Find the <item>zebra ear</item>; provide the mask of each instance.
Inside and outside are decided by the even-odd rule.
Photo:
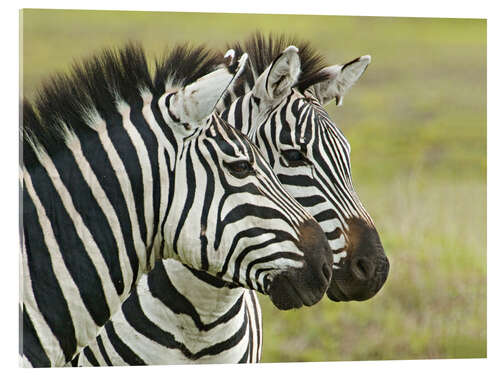
[[[174,115],[175,120],[183,124],[187,124],[190,129],[193,126],[200,125],[202,120],[209,116],[214,110],[217,103],[227,90],[236,80],[243,70],[248,57],[246,53],[242,55],[237,64],[232,63],[228,66],[224,66],[200,78],[194,82],[184,87],[171,97],[169,104],[169,110]]]
[[[291,45],[284,50],[259,77],[256,82],[253,89],[254,95],[261,99],[276,100],[286,95],[297,80],[300,73],[300,60],[297,47]]]
[[[328,104],[331,100],[336,99],[337,106],[342,105],[343,97],[348,90],[357,82],[366,69],[371,60],[371,55],[364,55],[343,65],[335,65],[322,69],[320,73],[326,74],[327,78],[323,81],[313,85],[312,87],[317,98],[322,105]]]

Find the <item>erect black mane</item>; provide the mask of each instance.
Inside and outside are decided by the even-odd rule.
[[[295,85],[301,92],[312,85],[325,79],[326,75],[319,72],[326,66],[323,56],[311,46],[309,42],[297,38],[293,36],[281,34],[277,35],[273,34],[269,34],[267,38],[259,32],[255,32],[244,43],[235,42],[227,47],[234,49],[237,57],[241,56],[244,52],[248,53],[250,62],[252,69],[245,69],[242,78],[249,87],[253,87],[255,79],[265,71],[265,70],[284,49],[290,45],[296,46],[299,50],[299,55],[301,63],[301,74],[298,81]],[[243,90],[243,84],[234,89],[239,91]],[[245,92],[238,92],[237,95],[241,95]]]
[[[33,148],[42,148],[50,155],[60,149],[65,133],[63,124],[72,131],[84,136],[93,132],[86,121],[86,117],[89,112],[96,112],[106,121],[117,117],[116,100],[125,100],[130,106],[142,104],[141,91],[149,91],[155,96],[161,95],[166,89],[184,86],[213,71],[223,60],[219,53],[211,51],[204,47],[192,47],[187,44],[176,46],[161,59],[155,62],[155,76],[151,74],[144,50],[139,44],[129,43],[120,49],[107,49],[83,61],[74,63],[70,72],[66,74],[55,74],[40,87],[33,102],[23,99],[22,114],[22,127],[23,163],[27,166],[37,163]]]

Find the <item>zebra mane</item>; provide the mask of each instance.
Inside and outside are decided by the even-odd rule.
[[[301,91],[303,91],[312,85],[327,78],[326,74],[320,72],[320,70],[327,66],[324,61],[324,57],[311,46],[310,42],[298,39],[297,37],[283,34],[270,34],[266,37],[259,32],[255,32],[242,44],[236,41],[227,47],[235,50],[237,56],[241,56],[244,52],[248,53],[251,69],[246,69],[241,78],[238,85],[234,89],[237,96],[245,94],[245,85],[249,88],[253,87],[255,81],[284,49],[290,45],[295,45],[299,50],[299,55],[301,62],[301,74],[298,81],[294,86]]]
[[[69,73],[64,74],[60,73],[54,75],[44,82],[37,92],[33,102],[23,98],[22,109],[22,139],[24,162],[25,166],[37,164],[35,152],[41,148],[50,155],[59,150],[69,130],[84,136],[92,133],[89,121],[98,116],[105,121],[117,118],[116,102],[124,99],[130,106],[142,104],[141,93],[150,91],[154,96],[163,94],[167,89],[182,87],[213,71],[224,60],[221,55],[204,47],[192,47],[188,44],[179,45],[164,54],[163,58],[155,61],[155,75],[151,74],[144,50],[138,43],[129,43],[118,49],[104,49],[98,54],[79,62],[74,63]]]

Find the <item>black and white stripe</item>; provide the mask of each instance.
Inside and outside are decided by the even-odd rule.
[[[121,310],[114,315],[94,342],[85,348],[71,364],[75,366],[95,366],[153,364],[225,363],[247,363],[257,362],[261,356],[262,332],[260,307],[253,291],[239,287],[233,287],[205,273],[194,270],[174,260],[166,260],[157,265],[148,275],[140,280],[136,290],[123,304]],[[125,346],[127,351],[119,350]]]
[[[314,53],[308,43],[300,43],[299,53],[302,61],[302,76],[286,94],[272,100],[257,96],[254,86],[261,76],[268,83],[270,78],[264,74],[279,60],[283,48],[293,57],[294,48],[285,48],[286,37],[266,40],[257,35],[242,47],[237,43],[234,47],[239,55],[245,50],[250,51],[249,68],[244,73],[237,86],[227,92],[223,102],[219,102],[218,109],[230,123],[257,141],[260,148],[292,195],[320,221],[334,252],[335,268],[342,270],[350,260],[348,241],[348,224],[351,218],[359,218],[372,227],[373,222],[359,201],[352,185],[349,160],[350,146],[341,132],[332,122],[313,91],[316,85],[329,77],[319,73],[323,67],[320,56]],[[149,364],[194,363],[234,363],[244,361],[259,361],[262,342],[260,308],[253,291],[216,287],[210,288],[210,280],[194,278],[188,268],[171,261],[164,261],[149,275],[141,280],[135,306],[148,311],[140,316],[120,314],[112,318],[112,322],[120,327],[120,337]],[[180,289],[175,297],[171,292],[176,288],[163,292],[154,285],[161,284],[152,276],[156,273],[166,274],[173,281],[183,285],[192,285],[193,290],[206,289],[202,294],[193,294],[188,290]],[[95,343],[80,355],[79,365],[105,364],[101,361],[94,363],[90,358],[93,353],[112,352],[113,348]],[[149,337],[141,331],[141,319],[153,320],[163,327],[163,331],[156,331],[157,336]],[[159,344],[166,331],[191,350],[187,352],[175,345]],[[256,320],[246,320],[240,300],[241,295],[247,299],[246,310],[255,311]],[[247,327],[249,334],[234,341],[233,331]],[[228,316],[221,309],[221,299],[226,310],[234,313],[230,320],[219,323]],[[188,308],[179,309],[177,300],[184,300]],[[245,356],[257,347],[257,355]],[[112,364],[125,364],[118,357]],[[225,329],[229,323],[234,329]],[[223,346],[228,342],[232,342],[232,346]],[[201,324],[202,320],[211,324]],[[347,279],[350,284],[356,283]]]
[[[128,297],[142,275],[150,271],[158,259],[175,259],[226,282],[267,293],[279,308],[289,308],[317,302],[325,291],[332,273],[325,270],[332,260],[330,250],[318,225],[302,207],[287,194],[260,153],[242,134],[211,113],[217,101],[243,67],[213,69],[218,59],[203,49],[176,48],[157,68],[157,78],[151,80],[143,51],[134,45],[115,52],[108,50],[97,57],[74,67],[71,77],[59,76],[44,87],[34,105],[25,101],[23,111],[23,163],[21,167],[23,204],[22,257],[22,359],[25,366],[59,366],[71,361],[77,353],[95,339],[100,329]],[[137,364],[142,362],[118,336],[114,324],[103,327],[118,356]],[[146,332],[157,326],[144,321]],[[111,359],[103,353],[102,360],[106,362]]]

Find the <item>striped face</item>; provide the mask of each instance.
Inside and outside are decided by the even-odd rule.
[[[350,169],[350,145],[342,133],[331,120],[316,98],[309,92],[303,94],[294,89],[290,95],[280,103],[256,131],[255,142],[265,154],[278,177],[285,187],[313,216],[320,224],[326,235],[333,253],[334,261],[334,273],[330,297],[341,300],[370,298],[378,291],[386,279],[388,267],[386,259],[372,220],[364,208],[353,187]],[[362,241],[364,248],[357,246]],[[369,240],[361,240],[369,236]],[[367,284],[365,280],[373,280]]]
[[[161,230],[164,239],[172,239],[171,250],[174,257],[195,269],[203,270],[228,282],[269,294],[278,307],[287,308],[313,304],[320,299],[331,276],[331,253],[323,233],[307,211],[284,190],[267,162],[256,148],[247,138],[216,115],[206,118],[206,124],[198,128],[190,135],[182,139],[175,165],[174,195],[171,207],[167,211]],[[170,252],[170,244],[165,240],[165,248]]]
[[[302,91],[292,87],[295,81],[289,79],[292,83],[287,89],[279,86],[284,81],[283,76],[298,77],[298,69],[294,68],[299,55],[292,53],[289,47],[260,75],[251,91],[234,102],[222,116],[248,133],[270,164],[287,191],[305,207],[319,223],[326,235],[334,256],[334,272],[328,295],[333,300],[362,300],[370,298],[377,293],[385,281],[388,273],[388,262],[373,222],[361,203],[353,187],[350,167],[350,145],[342,133],[336,126],[322,106],[334,98],[340,103],[345,92],[361,75],[369,61],[367,57],[359,58],[348,64],[328,68],[323,80]],[[289,69],[282,69],[287,61]],[[281,69],[277,72],[275,67],[281,65]]]

